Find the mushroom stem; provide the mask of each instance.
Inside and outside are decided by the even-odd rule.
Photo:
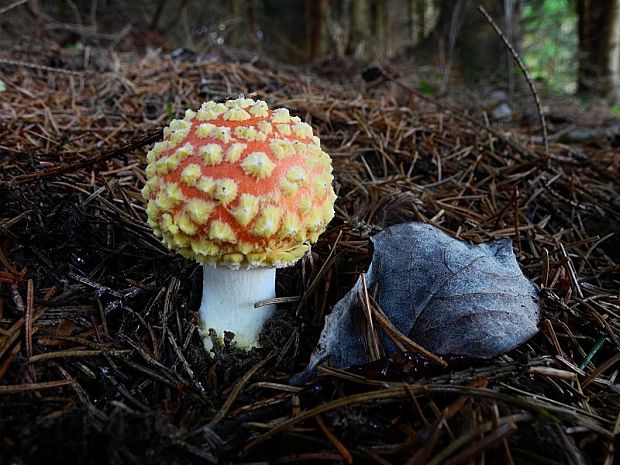
[[[277,306],[267,305],[254,309],[254,302],[275,297],[275,268],[232,269],[218,266],[203,265],[203,293],[199,313],[203,330],[205,347],[210,350],[212,346],[211,340],[208,336],[208,329],[213,328],[216,332],[218,337],[223,339],[224,331],[229,331],[235,334],[234,340],[239,348],[249,349],[253,346],[258,346],[258,338],[265,321],[270,318]]]

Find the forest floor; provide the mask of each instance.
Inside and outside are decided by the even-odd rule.
[[[614,119],[602,110],[583,110],[578,103],[546,99],[551,144],[545,152],[536,115],[514,110],[514,123],[504,126],[486,120],[478,108],[453,107],[417,91],[413,81],[381,72],[335,79],[262,60],[156,53],[141,57],[48,48],[23,56],[16,47],[0,56],[0,78],[6,86],[0,101],[0,463],[74,463],[78,464],[301,463],[454,464],[464,463],[609,464],[619,457],[620,399],[618,382],[620,337],[620,160]],[[263,334],[263,346],[246,354],[229,347],[208,355],[199,336],[197,310],[202,289],[200,266],[166,249],[145,224],[145,204],[140,194],[145,178],[145,155],[169,119],[208,100],[236,96],[241,93],[265,100],[273,107],[284,106],[311,123],[333,161],[337,199],[336,216],[309,255],[295,266],[278,272],[278,295],[301,298],[281,305]],[[503,237],[512,238],[520,268],[539,290],[543,306],[539,333],[527,343],[496,359],[427,370],[391,362],[388,378],[380,368],[383,360],[351,372],[326,368],[308,385],[290,386],[290,376],[303,370],[316,343],[326,314],[366,269],[370,258],[369,237],[390,225],[413,220],[434,224],[451,235],[476,244]],[[575,141],[561,136],[587,124],[610,129]]]

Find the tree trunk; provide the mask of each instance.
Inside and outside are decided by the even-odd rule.
[[[350,5],[350,25],[349,38],[347,42],[346,54],[355,58],[359,58],[367,55],[368,41],[370,33],[370,9],[369,0],[353,0]]]
[[[417,29],[417,41],[420,42],[424,39],[425,35],[426,25],[426,0],[416,0]]]
[[[613,104],[620,102],[620,0],[577,0],[579,49],[578,66],[578,93],[584,95],[591,95],[607,99]]]
[[[384,44],[382,52],[385,58],[389,57],[392,53],[392,35],[393,33],[391,25],[390,10],[387,0],[383,0],[380,4],[382,24],[384,36]]]
[[[415,27],[414,2],[414,0],[407,0],[407,22],[408,40],[410,44],[414,43],[415,35],[414,37]]]
[[[239,47],[239,32],[240,26],[237,22],[240,16],[239,5],[239,0],[228,0],[228,12],[231,20],[232,20],[229,33],[228,34],[228,44],[233,47]]]
[[[504,0],[438,0],[439,16],[436,26],[426,38],[416,47],[415,52],[423,61],[435,57],[439,59],[439,65],[445,69],[443,86],[447,86],[449,82],[449,75],[454,71],[457,76],[465,81],[479,83],[482,79],[506,81],[506,50],[501,40],[496,34],[491,26],[477,10],[477,5],[482,5],[500,27],[504,28]]]
[[[322,57],[324,49],[325,23],[326,20],[325,16],[327,5],[327,0],[309,0],[308,5],[308,18],[310,22],[309,59],[313,61]]]
[[[386,47],[386,32],[385,28],[386,22],[384,15],[388,14],[387,13],[384,0],[372,0],[370,11],[371,32],[375,42],[375,54],[381,56],[385,55]]]
[[[256,51],[259,47],[258,29],[257,10],[255,0],[248,0],[247,5],[247,10],[248,24],[250,32],[250,48]]]

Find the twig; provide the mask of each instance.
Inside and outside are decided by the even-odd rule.
[[[71,350],[55,352],[50,352],[34,355],[29,358],[26,363],[30,364],[42,361],[45,361],[58,358],[78,358],[95,357],[108,354],[116,355],[117,356],[124,355],[130,352],[129,350],[108,350],[97,349],[93,350]]]
[[[29,279],[27,282],[27,294],[25,314],[25,329],[24,333],[26,354],[29,359],[33,354],[32,335],[33,312],[34,308],[34,289],[33,280]]]
[[[573,380],[577,378],[576,374],[573,372],[549,367],[535,366],[528,369],[528,373],[532,374],[536,374],[548,377],[569,380]]]
[[[572,436],[567,435],[564,430],[561,426],[556,424],[554,426],[557,433],[560,438],[564,453],[568,461],[572,465],[586,465],[587,463],[580,449],[576,444]]]
[[[525,78],[535,101],[542,130],[542,135],[545,155],[548,157],[549,153],[548,139],[546,122],[539,97],[527,70],[522,60],[517,52],[488,13],[486,11],[482,5],[478,5],[478,10],[486,19],[490,24],[501,39],[512,55],[524,75]]]
[[[563,351],[551,322],[549,319],[544,319],[543,325],[551,340],[556,351],[558,357],[563,357],[564,352]]]
[[[299,301],[295,314],[297,316],[299,316],[303,307],[303,306],[315,288],[319,283],[324,274],[328,268],[328,265],[332,265],[332,259],[335,253],[335,251],[342,235],[342,231],[340,231],[338,236],[335,241],[330,251],[325,260],[310,284],[305,290]]]
[[[44,171],[40,171],[16,176],[7,181],[0,181],[0,189],[7,189],[15,186],[56,176],[81,169],[86,167],[127,153],[157,141],[161,136],[161,131],[157,130],[145,136],[137,138],[120,147],[108,151],[87,159],[68,164],[64,164]]]
[[[351,454],[341,441],[329,430],[323,421],[319,414],[315,418],[317,423],[327,438],[338,451],[346,463],[350,465],[353,463],[353,458]]]
[[[0,394],[17,394],[37,391],[42,390],[52,389],[64,386],[73,384],[72,380],[59,380],[57,381],[52,381],[36,383],[15,385],[0,385]]]
[[[13,60],[5,59],[0,58],[0,64],[15,66],[19,68],[29,68],[44,71],[72,75],[80,76],[84,75],[85,71],[77,71],[69,70],[31,63],[26,62],[17,60]]]
[[[567,265],[569,273],[570,278],[574,289],[582,300],[584,297],[577,275],[576,270],[572,261],[565,248],[563,243],[560,243],[559,245],[562,256],[565,258]]]
[[[301,300],[301,296],[290,296],[286,297],[277,297],[261,300],[254,303],[254,308],[258,308],[269,305],[276,304],[287,303],[298,302]]]
[[[238,381],[219,411],[215,414],[208,426],[212,428],[218,424],[226,415],[234,402],[242,390],[254,374],[273,358],[275,354],[270,354],[270,355],[258,363],[244,375],[240,381]]]
[[[450,460],[446,462],[446,465],[456,465],[465,463],[472,459],[488,448],[492,446],[499,441],[516,431],[517,427],[515,423],[508,423],[501,426],[478,442],[470,446],[454,457]]]
[[[367,320],[369,329],[368,330],[369,348],[370,362],[381,358],[383,352],[380,347],[378,337],[378,335],[374,326],[372,309],[370,303],[366,282],[366,274],[362,272],[360,277],[362,284],[362,294],[358,294],[358,298],[362,307],[365,311],[365,315]]]
[[[17,0],[12,3],[2,8],[0,8],[0,15],[4,14],[5,13],[16,7],[21,5],[29,1],[30,0]]]
[[[426,463],[440,436],[444,429],[446,417],[446,410],[435,420],[430,433],[425,440],[424,444],[406,463],[406,465],[422,465]]]
[[[460,121],[466,122],[476,127],[481,127],[488,131],[494,137],[509,145],[515,152],[528,157],[537,158],[535,153],[531,151],[526,147],[521,145],[499,133],[496,130],[481,123],[458,108],[429,97],[423,94],[404,82],[382,69],[383,75],[402,89],[418,98],[435,106],[439,109],[449,112],[449,115]]]
[[[562,407],[543,401],[512,396],[489,389],[450,385],[432,384],[428,385],[414,385],[407,388],[403,386],[397,386],[375,391],[361,393],[343,397],[308,410],[297,416],[281,422],[266,432],[250,441],[243,449],[247,451],[270,438],[275,434],[303,421],[325,412],[348,406],[376,400],[402,398],[415,394],[447,393],[473,396],[500,400],[509,404],[544,415],[555,414],[559,417],[575,419],[577,415],[574,408]],[[588,418],[589,427],[609,439],[613,436],[611,432],[603,427],[595,420]],[[586,418],[581,418],[582,423]]]
[[[582,389],[586,388],[599,376],[614,365],[620,361],[620,353],[617,353],[611,358],[602,364],[587,377],[581,384]]]
[[[385,331],[392,337],[406,347],[406,349],[420,354],[426,358],[431,362],[443,368],[447,368],[447,362],[427,349],[412,340],[397,329],[387,317],[376,301],[371,296],[372,302],[370,308],[381,327]]]
[[[449,445],[430,460],[428,461],[426,465],[438,465],[445,462],[446,459],[455,451],[464,445],[478,437],[482,434],[493,430],[507,424],[515,424],[519,422],[525,422],[533,420],[533,415],[529,413],[520,413],[500,418],[497,418],[492,421],[488,421],[479,425],[474,429],[457,438]]]
[[[520,199],[520,192],[518,187],[515,187],[514,194],[514,219],[515,237],[515,241],[520,255],[522,251],[520,229],[520,207],[519,203]]]
[[[617,442],[612,438],[608,443],[606,456],[605,460],[604,465],[611,465],[613,464],[616,446],[615,443]],[[616,419],[614,426],[613,431],[614,438],[617,438],[620,433],[620,412],[619,412]]]

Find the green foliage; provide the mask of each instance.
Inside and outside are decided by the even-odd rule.
[[[173,104],[169,102],[166,108],[166,113],[169,120],[171,120],[175,118],[175,114],[173,108]]]
[[[433,87],[428,81],[424,80],[420,80],[418,84],[418,90],[424,95],[432,95],[434,91],[433,92]]]
[[[577,31],[577,18],[575,0],[525,0],[523,8],[523,58],[526,65],[533,78],[541,79],[547,82],[550,90],[567,93],[573,93],[576,88],[578,42]]]

